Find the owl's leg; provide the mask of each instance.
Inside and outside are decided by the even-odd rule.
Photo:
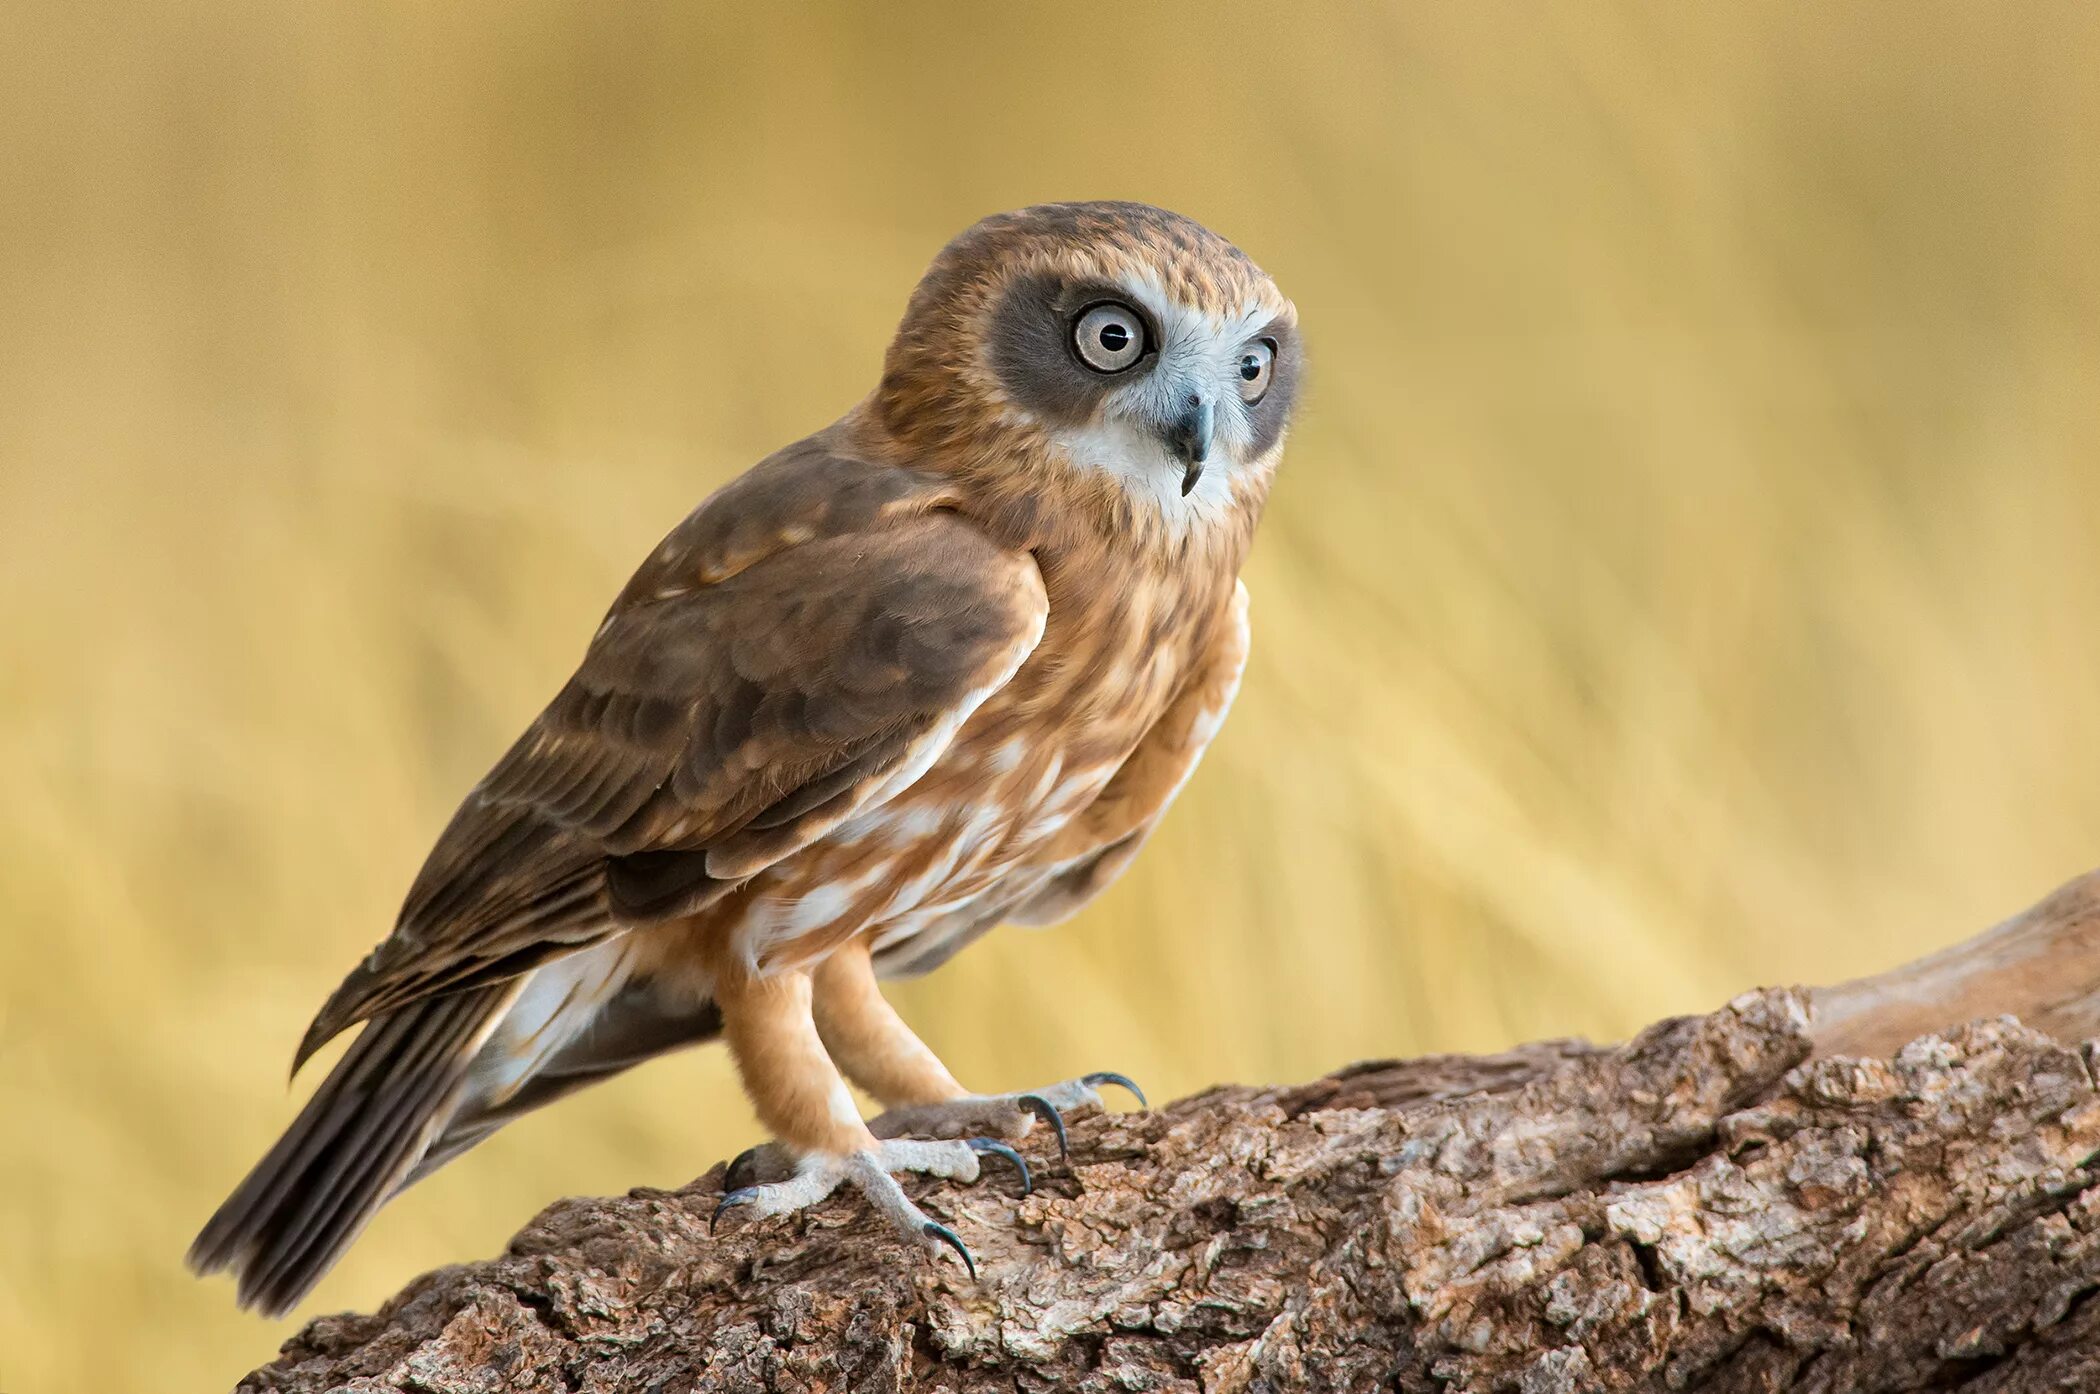
[[[974,1261],[954,1232],[925,1215],[904,1193],[894,1173],[917,1172],[968,1182],[978,1179],[980,1155],[999,1155],[1019,1165],[1026,1186],[1026,1166],[1011,1148],[990,1139],[927,1141],[877,1138],[862,1121],[850,1093],[819,1038],[812,1016],[810,976],[796,971],[761,978],[730,970],[716,977],[716,1000],[722,1011],[724,1037],[760,1119],[780,1140],[784,1175],[771,1182],[730,1190],[717,1206],[716,1219],[731,1210],[753,1217],[794,1212],[825,1199],[842,1184],[852,1184],[884,1218],[919,1245],[952,1247],[975,1276]]]
[[[883,996],[873,970],[869,945],[864,939],[840,947],[815,968],[812,981],[814,1021],[827,1048],[850,1078],[887,1107],[940,1105],[971,1096],[930,1049],[920,1040]]]
[[[865,942],[841,947],[815,969],[812,980],[814,1022],[829,1053],[853,1080],[887,1106],[887,1111],[866,1125],[873,1137],[890,1140],[910,1135],[944,1140],[975,1136],[1016,1139],[1027,1136],[1037,1122],[1047,1123],[1065,1152],[1064,1112],[1103,1106],[1097,1087],[1112,1083],[1128,1089],[1144,1104],[1144,1095],[1124,1075],[1102,1072],[1032,1091],[995,1095],[977,1095],[963,1088],[895,1012],[880,992]],[[732,1177],[777,1174],[787,1159],[756,1148],[731,1164]]]

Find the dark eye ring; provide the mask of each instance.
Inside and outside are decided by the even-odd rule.
[[[1144,320],[1130,306],[1114,301],[1103,301],[1088,307],[1074,320],[1072,340],[1074,351],[1088,367],[1103,373],[1119,373],[1131,367],[1145,355],[1148,345]]]
[[[1277,346],[1275,340],[1264,337],[1249,344],[1242,354],[1237,364],[1238,390],[1243,401],[1250,405],[1258,403],[1265,394],[1272,379]]]

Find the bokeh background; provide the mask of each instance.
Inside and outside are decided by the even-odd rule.
[[[1242,243],[1296,298],[1314,355],[1314,382],[1253,564],[1257,649],[1238,714],[1134,873],[1073,925],[996,936],[899,998],[965,1080],[1005,1088],[1116,1066],[1169,1097],[1214,1081],[1304,1078],[1350,1059],[1576,1033],[1609,1038],[1760,982],[1828,980],[1885,966],[1966,935],[2100,860],[2100,11],[2085,3],[849,6],[32,1],[11,6],[0,79],[0,1379],[6,1393],[225,1387],[287,1335],[180,1267],[193,1229],[294,1111],[281,1074],[309,1011],[377,936],[450,807],[564,676],[627,570],[697,498],[772,448],[831,420],[865,392],[911,283],[944,239],[985,212],[1054,197],[1139,197],[1191,213]],[[681,1182],[755,1136],[722,1057],[704,1052],[661,1063],[514,1128],[388,1210],[305,1311],[374,1303],[424,1266],[484,1254],[559,1194]]]

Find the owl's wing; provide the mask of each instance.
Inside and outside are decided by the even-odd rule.
[[[686,913],[909,785],[934,761],[975,707],[1008,681],[1041,638],[1049,604],[1034,557],[1001,546],[970,522],[880,467],[808,451],[780,466],[778,457],[702,506],[637,575],[596,636],[576,675],[467,799],[439,839],[408,896],[396,928],[320,1010],[297,1060],[352,1023],[421,998],[512,977],[554,956],[632,926]]]

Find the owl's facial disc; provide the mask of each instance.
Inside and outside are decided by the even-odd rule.
[[[1021,279],[1008,288],[993,310],[988,338],[991,363],[1009,400],[1044,426],[1070,464],[1108,474],[1165,509],[1182,501],[1202,509],[1229,501],[1231,471],[1267,454],[1279,440],[1288,413],[1295,360],[1294,336],[1269,304],[1254,302],[1224,310],[1181,303],[1147,280],[1072,281],[1045,274]]]

